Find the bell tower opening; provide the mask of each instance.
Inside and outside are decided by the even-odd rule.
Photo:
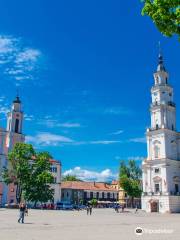
[[[16,119],[15,122],[15,133],[19,133],[19,119]]]

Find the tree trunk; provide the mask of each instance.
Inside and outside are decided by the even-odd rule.
[[[35,209],[37,205],[37,201],[35,201],[34,203],[34,207]]]
[[[131,207],[134,208],[134,197],[132,195],[131,200]]]
[[[22,191],[22,190],[19,183],[18,185],[17,183],[16,188],[16,200],[19,205],[21,201]]]

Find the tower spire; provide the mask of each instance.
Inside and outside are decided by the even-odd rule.
[[[163,56],[162,51],[161,44],[159,40],[159,49],[158,62],[157,71],[166,71],[164,64]]]
[[[19,95],[19,89],[16,89],[16,97],[14,101],[12,102],[15,103],[19,103],[20,105],[21,101]]]

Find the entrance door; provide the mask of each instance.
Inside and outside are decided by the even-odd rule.
[[[158,206],[158,202],[157,201],[153,201],[152,203],[151,201],[151,212],[158,212],[159,210]]]

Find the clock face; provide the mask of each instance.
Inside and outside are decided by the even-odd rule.
[[[154,96],[157,96],[158,95],[156,91],[154,94]]]

